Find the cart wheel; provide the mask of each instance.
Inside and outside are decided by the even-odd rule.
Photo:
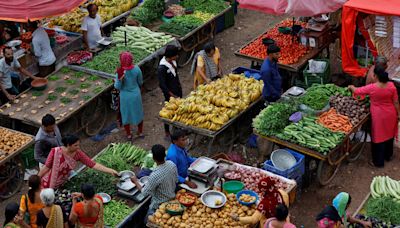
[[[335,176],[339,169],[340,165],[340,162],[338,165],[334,166],[335,165],[330,165],[328,161],[326,159],[325,161],[321,160],[322,161],[319,161],[317,172],[317,176],[319,183],[323,186],[324,186],[331,182]]]
[[[88,105],[84,110],[81,116],[81,125],[85,127],[85,133],[89,136],[93,136],[99,133],[103,128],[105,124],[106,120],[107,112],[107,108],[104,102],[101,98],[96,99],[96,104]]]
[[[195,52],[194,48],[193,50],[188,52],[182,50],[181,52],[180,50],[178,61],[177,59],[177,64],[179,67],[183,67],[190,63],[195,53]]]
[[[24,179],[24,168],[21,161],[11,160],[2,166],[0,173],[0,199],[7,199],[11,197],[19,191],[23,183]]]
[[[360,129],[357,133],[353,133],[350,137],[349,139],[350,141],[350,151],[348,156],[347,159],[350,162],[356,161],[360,156],[364,150],[365,149],[367,136],[368,135],[367,132]]]
[[[60,126],[61,132],[70,133],[77,133],[77,131],[81,131],[79,129],[79,125],[78,118],[74,115],[73,115],[64,123],[62,123],[61,128]]]

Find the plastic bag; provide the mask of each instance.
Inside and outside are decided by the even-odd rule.
[[[309,73],[324,73],[326,66],[327,63],[324,61],[318,61],[311,59],[312,60],[308,60],[309,64],[308,74]]]

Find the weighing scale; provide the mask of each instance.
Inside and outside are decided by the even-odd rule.
[[[213,186],[215,181],[218,177],[217,169],[218,169],[217,161],[214,160],[206,157],[201,157],[196,160],[196,161],[192,163],[188,170],[188,178],[190,182],[193,179],[200,181],[204,183],[205,183],[206,187],[211,187]]]
[[[126,179],[128,180],[118,182],[117,185],[118,191],[117,189],[117,194],[122,197],[133,200],[134,202],[139,203],[143,201],[146,197],[146,196],[139,191],[134,183],[132,183],[130,179]],[[143,188],[144,184],[143,183],[139,182],[139,183]]]

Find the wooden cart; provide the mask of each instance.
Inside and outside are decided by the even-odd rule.
[[[230,147],[229,148],[228,152],[232,151],[233,146],[235,142],[241,135],[242,130],[241,122],[247,113],[249,113],[261,105],[263,101],[261,97],[252,103],[244,110],[224,124],[219,130],[215,131],[210,130],[187,125],[176,121],[174,122],[169,119],[158,117],[162,122],[176,128],[182,129],[188,132],[193,135],[189,148],[193,148],[196,146],[196,142],[199,137],[209,138],[207,148],[208,156],[211,156],[213,147],[216,140],[220,138],[220,144]]]
[[[347,134],[340,145],[333,149],[326,155],[324,155],[314,150],[301,146],[297,144],[282,140],[274,136],[266,136],[256,133],[258,136],[266,139],[274,144],[289,148],[294,150],[305,155],[309,156],[314,159],[318,160],[317,176],[318,180],[321,185],[326,185],[332,181],[338,171],[341,164],[343,160],[354,161],[358,159],[364,149],[366,144],[367,134],[366,128],[369,118],[369,114],[355,126],[353,128],[350,133]]]
[[[17,150],[11,153],[6,153],[0,150],[0,154],[6,154],[6,157],[0,161],[0,199],[6,199],[11,197],[19,191],[24,181],[24,167],[19,155],[23,151],[34,143],[34,136],[30,135],[3,127],[0,127],[9,131],[24,135],[31,138],[31,140]]]

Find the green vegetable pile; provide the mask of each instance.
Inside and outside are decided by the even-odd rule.
[[[140,166],[144,163],[144,160],[148,153],[147,151],[141,148],[131,144],[127,143],[113,143],[107,148],[107,152],[104,153],[109,153],[116,157],[120,157],[130,164]]]
[[[184,16],[173,17],[169,23],[163,23],[159,28],[160,31],[166,32],[177,35],[182,36],[184,36],[203,24],[203,21],[193,15],[182,15]]]
[[[111,74],[115,74],[116,69],[119,65],[119,56],[122,51],[129,51],[133,54],[136,64],[146,57],[151,53],[141,50],[143,49],[124,47],[114,47],[103,51],[92,60],[85,63],[81,66],[88,68],[99,71],[105,72]]]
[[[111,200],[109,203],[104,206],[104,224],[110,227],[115,227],[125,218],[133,211],[133,208],[128,207],[125,203],[121,201]]]
[[[82,83],[80,86],[81,89],[85,89],[90,87],[92,85],[89,83]]]
[[[66,97],[63,97],[60,99],[61,103],[67,104],[71,102],[72,100],[71,99]]]
[[[93,97],[89,95],[88,95],[84,95],[83,98],[85,101],[89,100]]]
[[[400,225],[400,203],[397,202],[392,198],[388,196],[378,198],[374,199],[374,198],[369,199],[367,204],[366,211],[367,215],[370,216],[378,218],[385,222],[393,224]]]
[[[94,91],[92,92],[96,94],[101,92],[102,90],[103,92],[103,87],[99,86],[97,87],[93,90]]]
[[[67,92],[71,94],[71,95],[75,95],[79,93],[80,91],[77,89],[72,89]]]
[[[139,7],[135,8],[132,12],[131,17],[135,20],[140,21],[143,25],[147,25],[153,22],[161,17],[164,11],[164,7],[165,3],[164,0],[145,0],[143,4]]]
[[[296,111],[296,106],[290,103],[275,103],[262,110],[258,116],[253,120],[253,126],[256,130],[260,134],[268,136],[277,134],[281,132],[289,123],[289,118],[292,113]]]
[[[184,0],[182,3],[182,5],[186,8],[192,8],[196,11],[200,11],[213,14],[218,14],[230,6],[223,0]]]
[[[49,94],[47,98],[47,100],[52,101],[56,100],[57,98],[57,96],[52,94]]]
[[[97,193],[98,192],[103,192],[107,193],[111,195],[115,195],[116,193],[116,187],[114,183],[113,182],[113,177],[109,174],[104,173],[93,169],[86,169],[86,170],[80,173],[67,182],[63,187],[66,189],[70,190],[72,192],[80,192],[81,185],[84,183],[89,183],[93,184],[96,188]]]
[[[345,134],[338,132],[333,132],[326,128],[316,123],[316,117],[304,117],[301,121],[297,123],[293,123],[285,127],[282,133],[277,134],[276,137],[280,138],[280,139],[292,142],[297,144],[317,151],[325,155],[331,150],[335,148],[339,144],[340,144],[345,136]]]
[[[65,87],[58,87],[54,90],[56,91],[54,92],[61,93],[65,92],[67,88]]]
[[[60,79],[59,76],[56,75],[52,75],[48,77],[48,80],[51,81],[56,81]]]
[[[39,91],[33,91],[32,94],[32,96],[38,97],[43,95],[43,92]]]
[[[393,199],[398,201],[399,204],[400,202],[400,181],[398,181],[394,180],[387,176],[378,176],[374,177],[370,187],[371,194],[373,198],[378,198],[386,196],[392,197]]]
[[[317,84],[312,84],[314,85],[307,89],[307,93],[302,97],[300,99],[301,102],[311,108],[315,110],[320,110],[324,108],[328,103],[331,96],[336,95],[351,96],[351,93],[345,88],[339,87],[333,84],[327,84],[323,85]]]

